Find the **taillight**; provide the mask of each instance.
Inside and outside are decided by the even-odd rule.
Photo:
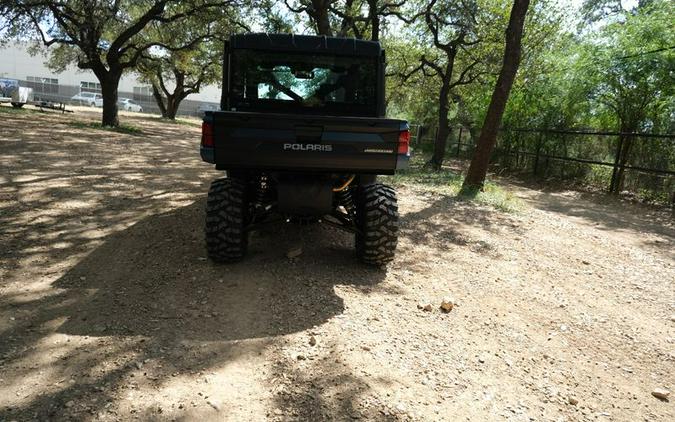
[[[407,129],[404,130],[399,133],[398,144],[398,154],[403,154],[408,155],[409,153],[410,135],[410,131]]]
[[[204,147],[214,147],[213,124],[209,122],[204,121],[202,124],[202,130],[201,145]]]

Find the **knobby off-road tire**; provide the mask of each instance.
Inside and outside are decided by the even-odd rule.
[[[356,248],[357,256],[363,263],[380,266],[392,261],[395,255],[398,237],[398,209],[396,193],[393,188],[380,184],[373,184],[359,188],[357,204],[357,225],[363,234],[356,234]]]
[[[246,195],[246,185],[238,179],[219,179],[212,182],[207,198],[206,221],[205,230],[208,255],[214,262],[227,263],[240,261],[246,254],[248,243],[248,234],[245,229],[248,211],[248,205]]]

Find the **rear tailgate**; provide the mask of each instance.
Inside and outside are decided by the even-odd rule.
[[[268,170],[292,170],[393,174],[399,160],[398,146],[400,132],[408,128],[406,121],[392,119],[321,116],[306,116],[245,112],[218,112],[205,113],[205,122],[212,124],[214,151],[213,158],[217,168],[224,169],[254,168]]]

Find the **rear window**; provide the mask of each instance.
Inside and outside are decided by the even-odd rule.
[[[231,101],[231,107],[244,110],[266,110],[289,111],[304,110],[310,112],[331,112],[372,115],[376,115],[377,59],[373,57],[353,57],[291,53],[265,52],[249,50],[235,50],[232,58]]]

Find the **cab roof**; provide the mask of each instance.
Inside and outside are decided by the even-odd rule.
[[[377,57],[381,56],[382,50],[379,42],[373,41],[360,40],[353,38],[342,38],[336,37],[283,34],[252,33],[235,35],[230,38],[230,48],[237,49],[248,49],[270,51],[293,52],[300,52],[354,56]]]

